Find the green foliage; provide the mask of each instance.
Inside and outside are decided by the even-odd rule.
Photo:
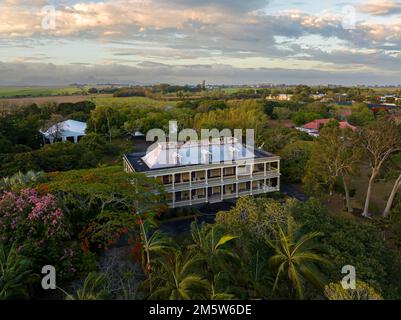
[[[281,126],[275,126],[273,127],[267,128],[263,130],[261,139],[264,144],[264,149],[270,152],[276,153],[280,150],[284,148],[288,144],[293,143],[297,141],[311,141],[314,139],[306,133],[295,129],[286,128]]]
[[[0,180],[0,191],[3,190],[14,190],[29,187],[35,185],[40,182],[43,178],[45,173],[41,172],[28,171],[26,174],[19,172],[10,177],[7,177]]]
[[[327,191],[332,194],[335,184],[339,177],[347,181],[353,175],[357,173],[360,162],[362,159],[363,151],[359,142],[358,135],[350,129],[341,129],[336,121],[330,121],[325,127],[321,129],[319,137],[311,151],[310,159],[305,167],[305,172],[303,181],[306,189],[312,194],[319,195]]]
[[[155,288],[149,298],[150,299],[184,300],[197,299],[203,299],[207,296],[209,288],[208,281],[199,276],[196,270],[196,266],[199,262],[195,256],[185,252],[181,252],[177,251],[158,260],[157,269],[155,273]]]
[[[240,101],[234,100],[227,103],[229,108],[216,110],[205,113],[199,113],[195,115],[194,124],[194,128],[199,131],[202,129],[212,129],[216,128],[220,130],[227,128],[232,130],[237,129],[247,129],[251,128],[255,129],[255,134],[258,135],[259,131],[267,125],[268,119],[261,104],[252,100]]]
[[[106,300],[112,297],[106,288],[107,280],[104,274],[94,272],[90,272],[87,276],[84,281],[82,288],[77,289],[74,295],[66,294],[66,300]]]
[[[137,219],[134,214],[127,212],[119,212],[103,211],[97,215],[94,219],[90,220],[80,234],[79,237],[83,242],[83,248],[85,251],[90,250],[94,251],[101,248],[106,249],[117,242],[121,236],[126,235],[131,236],[133,235],[128,233],[135,230],[137,226]]]
[[[11,153],[11,152],[13,148],[11,141],[7,139],[7,137],[0,133],[0,154],[5,153]]]
[[[60,173],[52,173],[48,175],[49,181],[43,184],[39,184],[36,188],[49,190],[58,196],[62,201],[64,210],[69,219],[77,232],[85,226],[88,221],[94,218],[102,211],[107,210],[114,212],[131,212],[133,213],[156,212],[160,213],[163,207],[165,196],[163,188],[155,179],[148,178],[141,174],[128,174],[124,172],[122,167],[116,166],[85,170],[76,170]]]
[[[301,110],[293,114],[292,119],[294,123],[298,126],[300,126],[310,122],[317,119],[322,118],[321,114],[320,114],[316,112],[310,112],[303,110]]]
[[[318,230],[324,233],[324,237],[320,240],[328,259],[334,263],[329,266],[325,272],[332,283],[342,279],[341,270],[344,265],[354,265],[357,271],[359,279],[367,283],[383,294],[383,296],[400,296],[401,290],[395,284],[400,283],[400,273],[399,275],[400,262],[395,252],[387,246],[381,235],[381,232],[373,225],[366,221],[358,221],[348,218],[332,216],[327,211],[316,199],[312,199],[305,203],[297,203],[291,208],[292,214],[296,220],[303,224],[303,231],[308,232]]]
[[[32,265],[31,261],[20,254],[15,243],[11,244],[11,248],[7,249],[4,244],[0,242],[0,300],[27,298],[29,297],[27,287],[28,283],[32,281],[35,278],[32,273],[31,269]]]
[[[317,247],[315,239],[322,236],[322,233],[317,232],[301,233],[299,227],[294,225],[293,219],[290,219],[284,229],[281,225],[277,225],[277,239],[273,240],[266,238],[267,244],[274,249],[274,255],[270,257],[269,262],[276,271],[275,284],[274,282],[273,293],[277,287],[281,278],[285,278],[288,285],[288,290],[291,297],[295,290],[298,298],[302,299],[304,295],[304,288],[306,280],[320,288],[324,282],[323,278],[316,268],[315,264],[326,264],[329,262],[316,251]]]
[[[293,182],[301,182],[303,177],[305,173],[306,166],[312,154],[313,147],[315,143],[310,141],[296,141],[285,146],[279,153],[282,158],[282,173],[288,181]]]
[[[240,197],[237,202],[236,206],[227,212],[219,212],[216,217],[216,223],[222,226],[227,230],[241,236],[241,238],[246,238],[252,235],[252,237],[262,242],[265,236],[271,236],[275,234],[277,224],[285,223],[288,220],[289,212],[287,207],[282,205],[277,201],[266,198]]]
[[[324,293],[327,299],[332,300],[382,300],[382,297],[372,288],[367,284],[362,281],[356,281],[356,289],[344,289],[340,283],[332,283],[328,284],[325,288]]]
[[[354,106],[353,109],[351,116],[349,118],[349,122],[354,125],[359,126],[364,126],[370,123],[375,119],[374,114],[368,107],[365,103],[361,103]]]

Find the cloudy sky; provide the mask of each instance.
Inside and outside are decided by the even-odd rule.
[[[92,0],[0,0],[0,85],[63,85],[74,82],[83,83],[199,83],[204,79],[210,84],[284,83],[291,84],[401,84],[401,1],[385,0],[346,0],[340,1],[290,0]]]

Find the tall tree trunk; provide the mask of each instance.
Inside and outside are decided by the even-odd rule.
[[[387,217],[389,214],[392,207],[393,202],[396,195],[396,194],[401,186],[401,173],[400,175],[396,181],[393,188],[388,200],[387,203],[386,207],[382,215],[384,216],[382,217]]]
[[[111,144],[112,140],[112,137],[109,118],[107,115],[106,119],[107,117],[107,122],[109,134],[109,141]]]
[[[353,210],[350,199],[350,195],[347,180],[346,182],[347,178],[344,176],[341,178],[343,179],[343,183],[345,194],[347,210],[350,213],[354,212],[353,211]]]
[[[362,215],[364,217],[368,217],[370,216],[369,209],[371,194],[372,190],[372,186],[375,179],[377,175],[377,171],[375,167],[373,170],[372,168],[372,173],[368,183],[367,193],[366,196],[364,208]]]

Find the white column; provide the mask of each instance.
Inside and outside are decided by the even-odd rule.
[[[75,136],[73,137],[75,145],[77,142],[78,144],[78,136]]]
[[[190,201],[190,205],[192,205],[192,171],[190,171],[189,174],[189,184],[190,188],[189,186],[190,192],[189,190]]]

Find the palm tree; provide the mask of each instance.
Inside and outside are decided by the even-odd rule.
[[[313,240],[322,235],[322,233],[314,232],[303,234],[299,232],[300,228],[294,228],[294,222],[290,219],[285,232],[280,224],[277,227],[278,231],[277,235],[278,239],[274,241],[266,239],[267,244],[276,252],[269,260],[269,264],[275,269],[276,275],[272,294],[277,287],[279,281],[282,276],[287,278],[288,287],[291,297],[295,289],[299,299],[302,299],[305,280],[308,280],[316,286],[321,287],[323,282],[321,276],[314,265],[317,263],[328,263],[328,261],[315,252],[316,246]]]
[[[106,289],[106,284],[107,280],[104,274],[94,272],[90,272],[84,281],[82,288],[78,289],[74,295],[70,295],[60,288],[59,289],[63,291],[66,295],[66,300],[106,300],[110,298],[110,294]]]
[[[248,294],[254,299],[266,298],[270,295],[270,291],[273,281],[270,273],[265,271],[269,268],[267,267],[268,262],[266,258],[261,255],[259,250],[257,250],[256,253],[251,255],[249,261],[249,265],[245,267],[244,277],[247,284]]]
[[[230,273],[230,263],[238,265],[239,261],[238,257],[227,244],[237,237],[229,234],[225,234],[223,229],[217,225],[212,225],[204,224],[199,228],[196,222],[193,222],[191,226],[191,232],[193,244],[189,246],[190,250],[198,257],[203,267],[203,271],[210,283],[210,299],[215,300],[222,300],[233,299],[234,295],[230,292],[238,289],[233,284],[233,273]]]
[[[152,255],[160,255],[167,254],[175,249],[173,241],[169,238],[160,232],[156,230],[149,238],[146,229],[143,223],[141,223],[140,227],[142,243],[142,262],[144,270],[148,275],[148,279],[149,291],[152,292]]]
[[[19,254],[15,242],[8,251],[2,243],[0,243],[0,300],[19,298],[28,298],[28,295],[26,283],[34,277],[30,271],[31,264],[30,260],[24,257]]]
[[[161,259],[158,260],[157,268],[155,269],[154,276],[155,287],[149,299],[187,300],[205,298],[209,289],[209,282],[195,273],[196,267],[199,262],[199,260],[192,255],[178,251],[176,251]]]
[[[197,256],[205,262],[207,271],[216,274],[227,265],[228,261],[238,262],[238,257],[226,244],[238,237],[228,234],[224,234],[222,228],[217,225],[209,225],[203,224],[200,229],[195,221],[191,226],[191,233],[194,244],[189,247],[197,254]]]

